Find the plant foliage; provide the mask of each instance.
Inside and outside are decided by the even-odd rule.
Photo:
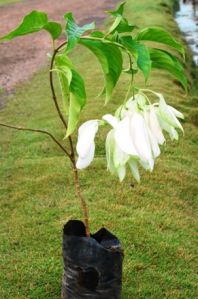
[[[41,30],[45,30],[49,32],[53,40],[57,39],[60,35],[62,31],[62,28],[60,24],[56,22],[50,22],[48,21],[48,17],[46,13],[38,11],[32,11],[31,13],[25,16],[22,22],[16,29],[12,31],[8,34],[4,36],[0,39],[2,41],[10,40],[15,38],[21,36],[41,31]]]
[[[159,69],[169,72],[182,85],[185,90],[187,89],[187,80],[185,76],[183,66],[180,61],[184,55],[184,50],[181,44],[168,32],[162,28],[158,27],[150,27],[139,30],[135,24],[130,24],[124,15],[125,2],[122,2],[116,9],[108,12],[113,20],[112,24],[106,32],[95,30],[95,24],[91,23],[80,26],[77,24],[71,12],[64,14],[65,25],[66,41],[56,54],[53,69],[57,74],[59,80],[62,93],[64,113],[68,120],[68,127],[66,136],[72,134],[76,127],[80,118],[80,114],[86,102],[86,94],[84,81],[82,77],[77,71],[68,57],[69,53],[78,45],[82,45],[88,48],[97,58],[101,66],[104,76],[104,85],[103,94],[105,94],[105,104],[109,101],[115,88],[120,76],[123,71],[133,77],[133,82],[135,82],[135,76],[138,71],[142,72],[145,79],[145,83],[147,83],[152,69]],[[17,28],[1,38],[0,41],[10,40],[20,36],[44,30],[48,31],[54,41],[62,34],[62,28],[60,24],[53,21],[49,21],[46,13],[37,11],[33,11],[25,17],[22,22]],[[129,63],[127,69],[123,69],[123,61],[126,54],[129,59]],[[164,49],[158,49],[159,43]],[[152,47],[148,43],[152,41]]]

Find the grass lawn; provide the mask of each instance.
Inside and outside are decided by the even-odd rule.
[[[85,171],[81,173],[81,182],[84,194],[89,203],[91,227],[93,232],[104,225],[118,236],[122,241],[125,252],[123,286],[123,299],[161,299],[166,298],[193,299],[198,298],[196,270],[198,265],[196,259],[197,245],[196,240],[197,206],[196,200],[197,190],[197,136],[196,117],[198,113],[198,98],[194,96],[186,96],[179,86],[175,84],[170,76],[158,71],[154,71],[148,87],[165,94],[168,102],[185,113],[186,119],[184,124],[185,134],[177,144],[168,141],[153,173],[142,173],[142,184],[131,187],[132,179],[130,174],[122,185],[106,172],[106,165],[104,157],[104,130],[98,134],[96,158],[93,164]],[[62,225],[68,220],[80,218],[81,214],[78,201],[75,196],[69,163],[62,154],[48,138],[42,135],[8,130],[0,128],[1,139],[0,148],[0,199],[1,203],[0,222],[0,286],[0,299],[60,299],[62,267],[61,246]],[[28,127],[43,128],[53,132],[61,139],[65,133],[60,127],[50,95],[47,70],[43,70],[33,77],[31,81],[17,89],[16,94],[10,97],[7,105],[0,113],[0,121]],[[86,78],[89,100],[81,121],[93,118],[100,118],[106,111],[103,99],[94,97],[101,87],[102,78],[95,59],[86,49],[79,49],[72,57]],[[149,25],[161,25],[171,30],[174,34],[179,36],[178,30],[169,11],[170,0],[142,0],[136,1],[128,0],[127,13],[132,22],[137,22],[141,27]],[[108,106],[109,112],[113,112],[116,106],[122,99],[128,83],[124,77],[119,83],[112,100]],[[140,75],[136,83],[139,86],[143,79]],[[162,2],[169,6],[162,6]]]
[[[3,5],[17,2],[21,1],[19,0],[0,0],[0,6]]]

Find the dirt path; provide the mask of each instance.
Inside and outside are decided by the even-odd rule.
[[[42,32],[28,36],[18,38],[11,42],[0,44],[0,87],[8,93],[12,92],[15,86],[19,83],[30,78],[32,74],[47,63],[46,53],[50,51],[50,39],[47,33]],[[33,10],[39,10],[47,12],[49,15],[49,19],[51,19],[62,22],[62,17],[65,12],[72,11],[80,24],[85,23],[96,19],[96,23],[101,23],[105,16],[104,10],[113,8],[119,0],[65,0],[67,1],[59,0],[27,0],[20,3],[0,7],[0,36],[5,34],[17,26],[25,14]]]

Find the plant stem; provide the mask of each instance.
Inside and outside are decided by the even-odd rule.
[[[49,76],[50,76],[50,86],[52,94],[52,97],[57,111],[58,115],[64,126],[67,131],[67,124],[62,114],[58,104],[55,92],[55,90],[53,82],[53,74],[52,69],[53,71],[54,61],[57,53],[58,53],[57,49],[55,49],[51,61]]]
[[[82,207],[84,219],[85,229],[86,227],[86,233],[87,237],[90,237],[89,222],[88,208],[85,200],[82,194],[79,182],[78,171],[76,167],[75,158],[75,154],[73,159],[71,156],[71,155],[51,133],[47,131],[39,129],[35,129],[29,128],[19,127],[2,123],[0,123],[0,126],[7,128],[23,131],[28,131],[36,133],[40,133],[48,135],[70,159],[72,163],[72,165],[74,176],[74,181],[76,189],[76,193],[80,199]]]
[[[76,167],[76,164],[73,164],[74,181],[76,189],[76,193],[78,196],[81,202],[81,205],[83,213],[84,223],[86,231],[86,236],[89,237],[90,237],[89,219],[89,215],[88,208],[86,201],[83,196],[80,185],[79,180],[78,171]]]
[[[74,183],[77,195],[80,200],[83,214],[85,228],[86,230],[86,236],[90,238],[89,218],[88,207],[82,193],[79,181],[78,169],[76,167],[75,151],[74,148],[73,141],[71,136],[68,137],[70,146],[71,152],[69,155],[70,161],[71,161],[74,175]],[[67,130],[67,123],[62,114],[58,103],[54,86],[53,77],[53,72],[52,72],[54,65],[54,63],[56,56],[61,49],[67,44],[67,42],[63,42],[58,48],[54,50],[51,62],[50,71],[50,84],[52,95],[53,100],[59,117],[61,120],[66,130]]]
[[[70,156],[70,155],[67,151],[61,144],[50,132],[43,130],[39,129],[35,129],[20,127],[15,126],[2,123],[0,123],[0,126],[3,126],[4,127],[13,129],[23,131],[28,131],[38,133],[42,133],[48,135],[61,149],[69,158]]]
[[[130,69],[132,73],[130,81],[129,87],[126,94],[124,102],[124,105],[128,99],[130,93],[133,86],[134,76],[132,66],[133,64],[132,59],[130,53],[128,53],[129,61],[130,65]],[[134,90],[133,92],[133,99],[134,97]]]

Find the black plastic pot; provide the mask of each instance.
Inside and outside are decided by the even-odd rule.
[[[86,237],[84,224],[80,221],[76,220],[71,220],[64,226],[63,237],[63,247],[64,271],[62,289],[62,299],[121,299],[122,277],[122,270],[123,252],[119,240],[107,230],[103,228],[89,238]]]

